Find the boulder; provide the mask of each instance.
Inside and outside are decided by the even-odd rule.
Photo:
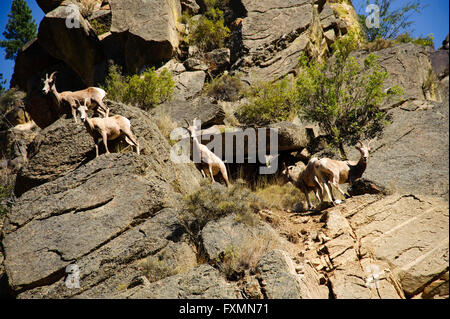
[[[294,263],[287,253],[282,250],[276,249],[269,252],[261,258],[258,262],[256,271],[259,273],[259,277],[263,284],[265,294],[267,298],[272,299],[328,299],[328,288],[320,285],[318,273],[310,266],[306,264],[302,266],[302,274],[297,273]]]
[[[378,195],[368,195],[356,196],[335,207],[328,209],[321,218],[325,222],[324,229],[329,240],[318,250],[330,260],[332,267],[329,272],[331,294],[337,299],[374,298],[389,299],[419,296],[422,292],[428,298],[436,295],[449,295],[443,290],[448,284],[448,277],[444,277],[448,269],[448,254],[449,250],[448,231],[448,203],[437,197],[419,196],[407,193],[386,196]]]
[[[243,222],[236,221],[237,219],[234,213],[218,220],[208,222],[201,232],[202,243],[209,260],[217,260],[227,249],[234,248],[241,252],[249,247],[254,251],[262,252],[269,249],[280,248],[285,249],[288,247],[288,243],[280,237],[272,227],[265,223],[259,222],[255,225],[249,225]]]
[[[173,99],[178,100],[188,100],[193,98],[199,95],[203,88],[205,81],[206,75],[204,71],[193,71],[191,72],[184,72],[180,74],[173,77],[173,81],[175,82],[175,87],[173,95]]]
[[[83,81],[86,86],[92,86],[96,83],[103,80],[106,72],[106,63],[100,42],[90,25],[82,16],[77,5],[64,4],[46,14],[39,27],[38,38],[39,44],[50,54],[54,57],[67,63],[79,76]]]
[[[222,72],[228,68],[230,63],[230,49],[226,48],[220,48],[207,53],[206,53],[205,57],[210,70],[211,74],[216,75],[220,74]]]
[[[178,47],[179,41],[179,36],[177,30],[177,22],[181,14],[181,6],[179,1],[172,0],[168,1],[164,0],[158,0],[139,2],[132,0],[110,0],[112,16],[111,33],[117,34],[120,41],[120,46],[127,70],[132,73],[136,73],[148,65],[156,64],[173,57]]]
[[[148,285],[141,287],[137,287],[120,294],[118,297],[122,298],[143,299],[192,299],[202,298],[219,299],[236,299],[241,297],[236,286],[226,281],[219,271],[207,264],[203,264],[182,275],[175,275]]]
[[[11,87],[18,87],[28,94],[24,100],[25,108],[37,125],[43,129],[58,119],[61,115],[61,111],[70,112],[69,108],[63,109],[56,105],[53,98],[49,95],[42,94],[43,82],[42,78],[45,78],[45,73],[51,74],[52,72],[57,71],[56,81],[56,85],[59,92],[70,90],[76,90],[86,88],[81,79],[66,63],[51,56],[42,46],[36,38],[26,44],[19,53],[15,62],[14,71],[11,81]]]
[[[357,211],[351,209],[342,213],[348,220],[360,244],[359,253],[363,256],[372,258],[376,262],[387,263],[393,276],[400,284],[406,296],[411,297],[419,293],[426,286],[448,270],[449,256],[449,244],[448,203],[436,197],[419,196],[410,194],[393,195]]]
[[[57,8],[64,0],[36,0],[36,1],[38,5],[44,12],[45,13],[47,13]]]
[[[190,101],[174,100],[166,102],[151,110],[152,114],[167,114],[180,126],[185,126],[187,121],[191,124],[195,117],[200,120],[203,129],[215,124],[222,124],[225,116],[224,110],[218,104],[214,104],[211,100],[205,97],[201,97]]]

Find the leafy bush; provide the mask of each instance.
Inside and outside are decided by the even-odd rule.
[[[425,46],[430,46],[434,47],[434,38],[432,34],[430,34],[425,37],[412,38],[409,33],[405,33],[397,37],[395,40],[398,43],[412,43]]]
[[[210,82],[205,85],[204,90],[208,96],[210,96],[220,100],[233,102],[239,99],[243,88],[243,84],[238,75],[230,75],[227,73],[215,78]]]
[[[148,109],[169,99],[173,93],[175,84],[172,78],[172,74],[167,69],[163,69],[158,75],[153,68],[148,68],[142,75],[123,76],[120,67],[112,65],[109,70],[109,74],[106,79],[104,88],[110,99],[136,105],[144,109]]]
[[[183,226],[194,244],[198,249],[198,253],[201,249],[200,232],[208,222],[236,213],[236,221],[252,225],[256,223],[256,218],[255,213],[259,208],[259,199],[252,193],[248,189],[244,188],[242,183],[237,182],[229,188],[216,184],[211,184],[204,180],[200,189],[189,195],[184,198],[184,212],[180,218],[180,222]]]
[[[354,35],[350,33],[333,43],[334,56],[327,61],[323,62],[311,61],[304,55],[300,58],[300,70],[297,78],[298,100],[299,113],[306,120],[316,122],[329,136],[331,144],[339,147],[342,157],[347,158],[343,146],[344,142],[356,143],[357,139],[374,136],[381,131],[386,123],[386,113],[380,110],[381,103],[389,96],[401,94],[401,90],[396,86],[385,92],[382,85],[389,74],[378,66],[376,55],[370,54],[364,59],[362,65],[350,54],[357,46]]]
[[[198,19],[189,18],[189,23],[191,30],[185,41],[191,45],[196,45],[202,52],[208,52],[218,48],[223,48],[231,33],[229,28],[225,25],[224,16],[224,12],[219,8],[222,4],[216,0],[206,0],[205,4],[207,8],[206,12]],[[186,15],[181,18],[187,20]]]
[[[295,86],[287,77],[277,82],[260,82],[255,85],[251,86],[248,90],[244,91],[244,97],[248,100],[236,113],[236,117],[241,123],[250,124],[261,125],[261,126],[285,120],[291,118],[295,115],[295,105],[297,100]]]

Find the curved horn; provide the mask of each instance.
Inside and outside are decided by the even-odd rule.
[[[185,119],[184,120],[189,128],[190,125],[189,122]]]
[[[376,138],[371,139],[368,143],[367,146],[370,147],[370,145],[374,140],[375,142]]]
[[[54,71],[50,76],[49,78],[53,79],[54,77],[58,72],[59,71]]]
[[[360,141],[362,140],[358,140],[357,143],[359,143],[362,148],[364,146],[362,142]]]

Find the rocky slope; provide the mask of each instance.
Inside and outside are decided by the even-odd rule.
[[[291,0],[275,5],[273,1],[231,0],[236,23],[228,48],[208,52],[204,60],[191,48],[183,47],[179,17],[182,9],[201,14],[205,7],[202,1],[153,0],[144,8],[129,0],[92,1],[93,7],[85,8],[85,1],[74,1],[81,27],[73,29],[63,27],[70,1],[38,0],[46,16],[40,25],[38,38],[25,46],[17,59],[12,83],[28,94],[23,105],[39,127],[18,134],[5,129],[9,149],[19,139],[27,146],[28,162],[17,172],[12,207],[6,216],[1,216],[0,295],[21,298],[379,298],[448,298],[449,209],[448,204],[448,65],[436,62],[436,56],[448,54],[448,45],[437,51],[413,44],[403,44],[377,51],[381,65],[391,74],[385,88],[398,84],[404,88],[404,96],[383,106],[392,118],[382,137],[374,143],[365,177],[372,180],[340,205],[307,214],[278,209],[258,209],[253,222],[242,220],[236,212],[208,222],[201,230],[198,243],[194,244],[181,222],[186,210],[181,199],[201,187],[201,174],[193,164],[174,164],[170,158],[171,145],[156,124],[158,115],[163,114],[179,125],[198,116],[205,128],[221,130],[226,120],[225,103],[201,95],[206,77],[223,71],[240,72],[248,85],[262,79],[275,79],[295,71],[298,56],[304,52],[316,58],[323,58],[335,39],[358,26],[350,2]],[[121,114],[129,119],[142,148],[139,156],[121,142],[110,144],[111,154],[95,158],[94,144],[84,127],[63,116],[51,99],[41,94],[41,77],[47,72],[59,71],[57,88],[73,90],[102,82],[109,62],[119,63],[128,71],[135,72],[150,64],[163,65],[173,72],[176,83],[175,98],[150,112],[108,100],[112,114]],[[300,122],[292,123],[283,122],[274,124],[281,131],[277,147],[284,156],[297,151],[305,161],[312,155],[306,151],[320,134],[317,128]],[[67,282],[75,265],[80,286],[69,288]],[[93,20],[103,21],[109,28],[105,33],[96,34]],[[244,271],[233,271],[234,262],[248,263]],[[358,152],[349,146],[348,157],[358,159]],[[354,55],[361,60],[369,53],[361,50]],[[433,82],[429,77],[432,70],[439,76]]]

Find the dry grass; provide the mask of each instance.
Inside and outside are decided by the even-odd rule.
[[[235,280],[244,276],[246,270],[253,272],[255,269],[260,258],[271,250],[277,248],[277,243],[270,238],[263,236],[256,240],[253,238],[249,238],[245,240],[238,246],[229,245],[220,257],[216,261],[220,269],[229,280]]]
[[[284,185],[269,185],[261,188],[257,188],[255,193],[258,197],[262,199],[269,209],[291,210],[295,209],[298,204],[305,200],[304,194],[300,190],[291,184],[289,183]]]
[[[102,1],[103,0],[78,0],[79,4],[79,9],[82,16],[85,17],[85,18],[90,16],[94,11],[99,9],[101,5]]]
[[[155,256],[151,256],[144,260],[146,261],[141,262],[141,266],[143,273],[148,279],[151,282],[155,282],[167,277],[180,273],[177,268],[174,268],[163,260],[159,260],[159,258]]]
[[[169,140],[170,140],[170,134],[173,130],[179,126],[170,116],[161,112],[157,112],[154,117],[156,124],[163,135],[165,137]]]

